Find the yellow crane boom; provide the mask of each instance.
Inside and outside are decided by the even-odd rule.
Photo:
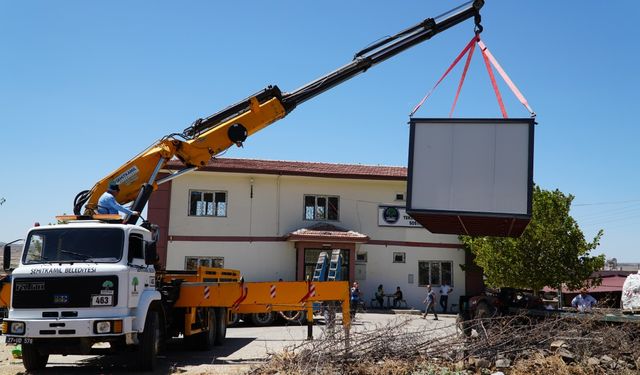
[[[384,39],[356,53],[351,62],[313,81],[290,93],[282,93],[277,86],[271,86],[205,119],[199,119],[181,133],[165,137],[99,181],[89,190],[79,192],[74,201],[74,215],[91,215],[96,212],[98,200],[112,182],[118,183],[120,188],[117,200],[122,204],[134,201],[130,209],[140,212],[145,206],[153,190],[157,189],[157,184],[199,167],[206,165],[209,160],[234,144],[241,145],[247,137],[285,116],[301,103],[367,70],[371,67],[467,19],[473,17],[475,21],[475,33],[482,32],[479,12],[484,4],[484,0],[473,0],[435,18],[428,18],[417,24]],[[187,167],[166,179],[158,180],[158,172],[174,157],[180,159]],[[137,217],[124,219],[126,223],[136,223]]]

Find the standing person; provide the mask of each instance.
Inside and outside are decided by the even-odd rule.
[[[435,291],[432,290],[431,285],[427,285],[427,295],[423,303],[426,305],[425,312],[422,318],[425,320],[428,314],[430,310],[434,315],[434,320],[438,320],[437,314],[435,308],[435,303],[436,295]]]
[[[120,190],[119,185],[114,182],[110,183],[107,191],[101,195],[98,202],[98,206],[97,213],[102,214],[118,214],[119,212],[123,212],[131,216],[139,216],[139,212],[129,210],[128,208],[124,207],[117,202],[115,198],[118,194]]]
[[[375,294],[375,298],[379,304],[381,309],[384,309],[384,295],[385,297],[383,286],[384,285],[380,284]]]
[[[399,286],[398,285],[396,291],[394,294],[393,304],[394,308],[403,300],[403,294]]]
[[[447,312],[448,302],[448,296],[453,290],[453,288],[445,282],[441,285],[440,290],[440,298],[439,303],[442,309],[442,312],[445,313]]]
[[[595,298],[588,294],[586,288],[582,288],[577,296],[572,299],[571,303],[572,307],[577,308],[581,312],[591,310],[592,307],[596,305],[597,302]]]
[[[356,315],[357,307],[360,302],[360,299],[361,295],[359,287],[358,281],[354,282],[352,287],[350,291],[350,315],[352,320],[354,320]]]

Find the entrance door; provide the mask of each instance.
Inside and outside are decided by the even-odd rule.
[[[323,251],[327,252],[327,255],[330,257],[333,249],[324,249],[304,248],[304,273],[303,273],[305,281],[307,278],[312,279],[313,275],[320,253]],[[348,249],[341,249],[342,261],[341,272],[343,280],[350,280],[349,267],[350,258]]]

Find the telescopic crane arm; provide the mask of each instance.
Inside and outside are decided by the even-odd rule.
[[[155,144],[136,156],[95,184],[91,190],[80,192],[76,197],[74,203],[74,215],[89,215],[95,213],[99,197],[105,192],[112,181],[118,183],[121,189],[116,199],[121,203],[134,202],[130,209],[140,212],[145,207],[150,195],[157,185],[184,173],[206,165],[209,160],[235,144],[239,146],[251,135],[286,116],[298,105],[365,71],[383,61],[411,47],[427,40],[437,34],[474,16],[477,32],[481,31],[479,11],[484,4],[484,0],[473,0],[437,17],[426,19],[418,24],[380,41],[356,53],[351,62],[289,93],[282,93],[277,86],[270,86],[255,94],[221,111],[206,118],[197,120],[182,132],[164,137]],[[158,179],[158,172],[175,156],[185,164],[186,168],[163,179]],[[126,223],[136,223],[137,217],[126,218]]]

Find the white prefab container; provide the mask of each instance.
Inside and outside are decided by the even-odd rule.
[[[636,312],[640,310],[640,271],[637,273],[628,275],[623,285],[621,300],[621,305],[624,310],[630,310]]]
[[[407,213],[428,230],[435,233],[460,234],[478,236],[518,236],[523,232],[531,218],[533,175],[533,161],[534,119],[411,119],[410,124],[410,141],[408,169]]]

